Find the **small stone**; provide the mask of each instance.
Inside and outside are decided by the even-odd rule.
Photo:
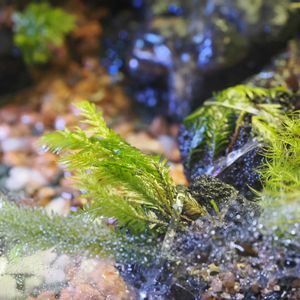
[[[40,206],[44,206],[48,204],[52,198],[56,195],[56,193],[55,189],[45,186],[47,187],[42,187],[42,188],[38,190],[36,197]]]
[[[259,285],[260,284],[255,283],[251,285],[250,289],[252,293],[257,294],[260,292],[261,288]]]
[[[37,170],[33,170],[25,167],[14,167],[10,170],[9,174],[9,178],[6,181],[6,188],[13,191],[20,190],[24,189],[26,186],[30,185],[31,188],[38,188],[46,184],[47,181],[45,179]]]
[[[300,278],[293,280],[292,285],[293,288],[300,288]]]
[[[6,124],[0,124],[0,141],[2,141],[8,138],[10,134],[11,130],[10,126],[9,126]]]
[[[51,153],[47,152],[48,153],[42,153],[33,158],[32,167],[39,170],[44,177],[49,181],[53,180],[57,175],[59,172],[57,158],[57,156]]]
[[[0,178],[3,177],[8,176],[9,167],[8,166],[4,164],[0,164]]]
[[[221,292],[222,290],[222,281],[218,278],[213,278],[211,283],[210,286],[212,291],[218,293],[216,292]]]
[[[218,274],[220,272],[220,268],[213,263],[209,265],[208,266],[210,275],[213,275],[211,276]]]
[[[239,255],[244,256],[249,256],[256,257],[258,256],[258,252],[253,246],[250,242],[243,242],[238,244],[244,250],[240,250],[240,248],[237,248],[236,250]]]
[[[239,292],[241,287],[240,288],[240,283],[239,282],[235,282],[234,289],[235,292]]]
[[[105,300],[106,298],[102,293],[87,283],[83,284],[79,284],[76,286],[70,286],[62,290],[59,300],[67,300],[71,299],[76,300],[89,300],[93,299],[98,300]]]
[[[233,292],[234,291],[235,283],[235,278],[233,273],[229,272],[228,272],[224,274],[222,281],[223,285],[229,292]]]
[[[3,155],[2,162],[7,165],[10,166],[26,166],[30,160],[28,157],[28,154],[25,153],[20,151],[10,151],[12,152],[7,152],[3,153]]]
[[[36,300],[54,300],[58,299],[56,293],[52,291],[48,291],[44,292],[37,297]]]
[[[66,299],[110,299],[127,300],[136,299],[132,292],[120,276],[111,261],[107,260],[85,259],[80,266],[69,270],[68,274],[69,280],[69,288],[65,289],[62,294],[61,300]],[[87,298],[93,295],[95,295],[95,298]]]
[[[71,258],[67,255],[63,254],[64,255],[60,255],[55,261],[52,265],[53,268],[60,269],[64,270],[71,262]]]
[[[175,161],[179,161],[180,159],[180,152],[179,152],[177,143],[175,139],[167,135],[162,135],[159,137],[159,141],[164,151],[164,155],[170,160]]]
[[[273,288],[274,291],[280,291],[281,289],[279,285],[275,285]]]
[[[34,288],[38,287],[39,286],[43,283],[43,278],[40,276],[31,276],[25,279],[25,292],[28,294],[30,294]]]
[[[223,292],[221,295],[222,298],[220,299],[232,299],[230,294]]]
[[[246,297],[242,294],[238,293],[237,295],[236,293],[236,300],[241,300],[245,298]]]
[[[188,185],[187,180],[184,174],[184,170],[182,164],[180,164],[170,163],[170,174],[171,176],[174,180],[177,185]]]
[[[51,268],[46,268],[44,274],[45,283],[50,285],[53,284],[65,281],[66,280],[66,276],[65,272],[61,269]]]
[[[69,213],[70,209],[70,201],[61,197],[57,197],[47,204],[45,208],[46,212],[50,215],[54,213],[55,214],[66,216]]]
[[[1,148],[3,152],[18,151],[26,151],[30,150],[31,144],[29,139],[27,138],[9,138],[4,140],[3,140],[1,144]]]
[[[8,264],[6,268],[6,273],[9,274],[31,274],[37,276],[43,276],[46,269],[48,269],[50,265],[55,259],[57,255],[49,250],[47,251],[38,251],[34,254],[30,256],[25,256],[21,258],[17,258]]]
[[[151,138],[149,135],[144,132],[140,132],[138,133],[133,133],[129,135],[128,135],[126,139],[128,143],[137,148],[147,153],[163,153],[163,148],[159,142],[155,139]]]
[[[5,273],[6,268],[8,263],[7,259],[4,257],[0,257],[0,276]]]
[[[183,300],[181,299],[190,300],[195,300],[195,296],[188,290],[179,284],[177,283],[176,283],[172,285],[170,291],[171,289],[171,294],[173,299],[176,300]]]
[[[163,134],[167,134],[167,124],[165,118],[159,116],[154,118],[150,126],[149,130],[152,135],[156,137]]]
[[[212,292],[208,291],[206,293],[205,291],[202,295],[202,298],[200,299],[205,300],[215,300],[217,299],[213,294]]]
[[[132,122],[126,121],[124,122],[122,122],[113,127],[113,130],[118,133],[118,134],[124,138],[125,137],[133,131],[133,126]]]
[[[0,289],[0,299],[15,299],[22,298],[22,295],[20,291],[18,289],[17,291],[17,286],[16,281],[14,277],[9,275],[2,275],[4,276],[0,276],[0,287],[6,287]]]

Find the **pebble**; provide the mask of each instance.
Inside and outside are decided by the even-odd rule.
[[[55,214],[61,215],[64,216],[68,215],[68,214],[70,210],[70,200],[66,199],[65,199],[62,197],[57,197],[47,204],[45,207],[46,212],[50,215],[54,213]]]
[[[9,176],[6,181],[6,188],[12,191],[22,190],[26,187],[34,188],[36,189],[44,185],[46,185],[47,181],[46,180],[39,171],[24,167],[14,167],[9,171]]]
[[[69,287],[63,290],[61,294],[61,300],[73,299],[77,300],[87,300],[94,299],[103,300],[107,299],[130,300],[136,299],[133,293],[120,276],[114,266],[112,261],[106,260],[86,259],[81,262],[80,266],[76,266],[69,270]]]
[[[49,250],[45,251],[38,251],[34,254],[29,256],[19,257],[13,260],[6,266],[6,271],[5,269],[6,274],[31,274],[37,276],[43,276],[45,271],[55,259],[57,255]]]
[[[38,287],[39,286],[43,283],[43,277],[41,276],[30,276],[25,279],[24,287],[25,285],[25,292],[26,294],[30,294],[34,288]]]
[[[31,146],[31,143],[29,138],[26,137],[22,138],[24,137],[20,138],[8,138],[3,140],[0,145],[3,152],[18,151],[26,151],[30,150]]]
[[[216,293],[219,292],[223,291],[222,290],[222,281],[218,278],[213,278],[211,283],[210,286],[211,290]]]
[[[226,272],[224,275],[223,279],[222,280],[223,285],[226,289],[227,291],[232,292],[234,291],[235,283],[235,278],[234,274],[230,272]]]
[[[138,132],[140,133],[133,133],[129,134],[126,138],[127,142],[137,148],[147,153],[156,153],[161,154],[165,151],[164,150],[161,144],[157,140],[150,137],[147,133],[143,132]]]
[[[163,134],[166,134],[168,130],[168,127],[165,118],[164,118],[160,116],[154,118],[150,126],[149,130],[152,135],[156,137]]]
[[[58,299],[58,298],[55,292],[51,291],[46,291],[42,293],[36,298],[33,297],[29,297],[25,300],[54,300]]]
[[[0,141],[2,141],[9,137],[11,130],[10,126],[6,124],[0,124]]]
[[[0,276],[4,274],[8,263],[8,260],[4,257],[0,257]]]
[[[13,151],[9,152],[6,152],[3,154],[2,161],[5,164],[11,166],[27,166],[30,164],[31,160],[30,158],[29,160],[27,153],[26,153],[19,151]]]
[[[18,290],[17,289],[16,285],[16,281],[14,277],[10,275],[3,275],[1,276],[0,277],[0,287],[6,287],[0,289],[0,299],[6,300],[11,299],[21,299],[22,297],[22,293]]]
[[[170,160],[178,162],[179,160],[180,162],[180,154],[177,143],[175,139],[167,135],[160,135],[158,139],[164,151],[165,156]]]
[[[46,268],[43,273],[45,282],[48,285],[54,285],[55,283],[64,282],[66,279],[66,275],[64,271],[65,270],[53,268]]]
[[[0,164],[0,178],[8,175],[9,169],[9,167],[8,166],[4,164]]]
[[[223,292],[221,295],[221,299],[228,299],[228,300],[232,299],[231,295],[227,293]]]
[[[40,206],[44,206],[48,204],[52,198],[56,195],[56,193],[55,189],[51,187],[45,186],[38,190],[36,196],[38,203]]]
[[[184,170],[182,164],[176,163],[170,163],[170,174],[173,179],[177,185],[187,185],[188,183],[186,178],[184,174]]]

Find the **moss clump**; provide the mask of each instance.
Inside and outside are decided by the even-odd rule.
[[[21,49],[24,59],[27,64],[36,64],[45,63],[49,61],[51,57],[51,52],[50,47],[52,46],[58,47],[62,45],[65,37],[75,26],[75,20],[73,16],[64,12],[64,11],[58,8],[53,8],[47,3],[42,2],[42,3],[30,3],[23,12],[18,12],[13,15],[14,27],[15,34],[14,37],[15,44]]]
[[[169,231],[170,227],[175,230],[191,220],[207,213],[205,207],[198,203],[187,190],[183,190],[175,185],[165,161],[156,156],[150,156],[131,146],[112,130],[108,128],[101,114],[97,112],[94,104],[85,101],[78,104],[77,108],[81,111],[82,122],[86,129],[76,127],[72,130],[59,131],[47,134],[42,138],[41,143],[53,151],[60,154],[61,163],[73,174],[74,183],[90,201],[83,209],[74,215],[65,218],[54,215],[49,217],[40,209],[34,210],[23,208],[4,202],[0,211],[0,235],[11,241],[16,241],[39,248],[55,247],[62,250],[72,248],[77,249],[81,247],[92,253],[113,252],[114,256],[122,255],[121,246],[125,248],[124,252],[131,251],[135,254],[145,250],[148,239],[164,237]],[[104,217],[117,219],[116,226],[110,231],[102,221]],[[139,250],[139,240],[142,240],[143,247]],[[22,219],[22,226],[18,221]]]

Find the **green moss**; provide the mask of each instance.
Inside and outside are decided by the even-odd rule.
[[[155,230],[159,233],[163,233],[172,219],[178,219],[178,213],[175,208],[178,191],[174,182],[170,176],[168,166],[160,157],[146,155],[126,142],[118,135],[107,127],[100,113],[97,112],[95,106],[88,102],[82,102],[77,106],[81,111],[83,122],[89,126],[83,130],[78,127],[73,130],[58,131],[44,136],[42,143],[46,144],[48,148],[55,152],[60,152],[61,162],[73,173],[76,186],[85,192],[86,196],[90,198],[92,202],[84,209],[88,213],[95,216],[116,217],[121,228],[124,226],[132,232],[142,232],[147,229]],[[189,206],[188,214],[195,213],[204,214],[205,210],[196,202]],[[192,202],[191,198],[186,196],[182,204],[186,208],[184,201]]]
[[[49,4],[41,2],[43,3],[30,3],[23,12],[18,12],[13,15],[14,27],[15,34],[14,37],[15,44],[21,49],[24,59],[27,64],[33,64],[46,63],[51,57],[51,52],[50,47],[53,46],[58,47],[62,45],[66,34],[70,32],[75,26],[75,20],[73,16],[64,12],[64,11],[58,8],[52,8]]]
[[[242,85],[238,85],[215,94],[211,100],[205,102],[203,106],[187,117],[184,122],[185,127],[189,130],[194,133],[187,158],[187,167],[190,169],[195,161],[199,161],[202,157],[206,162],[206,169],[210,170],[214,162],[219,158],[232,150],[232,146],[235,142],[241,127],[244,126],[248,116],[255,117],[257,121],[264,119],[265,120],[279,114],[283,103],[289,110],[292,106],[290,92],[284,88],[280,87],[269,89],[260,88]]]
[[[267,140],[267,144],[262,153],[266,159],[264,164],[259,171],[262,177],[264,187],[263,192],[258,194],[262,200],[262,204],[265,210],[263,221],[269,225],[276,225],[283,228],[295,223],[300,222],[300,112],[296,112],[290,115],[286,115],[281,118],[278,127],[269,130],[272,132]]]

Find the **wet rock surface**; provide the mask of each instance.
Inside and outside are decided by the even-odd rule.
[[[255,144],[255,140],[253,135],[250,116],[246,116],[242,125],[239,130],[237,136],[233,131],[231,135],[231,142],[227,144],[226,156],[222,157],[222,154],[212,159],[210,152],[206,145],[200,144],[203,138],[202,129],[197,124],[197,117],[194,121],[194,125],[190,123],[180,128],[179,139],[179,146],[187,177],[192,179],[200,175],[207,174],[213,175],[232,185],[249,198],[253,197],[253,193],[249,190],[248,185],[258,190],[261,188],[259,176],[254,170],[258,169],[262,162],[262,157],[258,154],[261,151],[259,146]],[[275,58],[271,65],[247,81],[246,84],[269,88],[278,86],[282,86],[288,89],[294,96],[284,95],[278,96],[274,103],[280,103],[285,111],[291,111],[295,109],[299,106],[298,85],[300,73],[299,52],[299,41],[293,41],[285,52]],[[202,151],[195,151],[198,144]],[[270,100],[264,99],[265,103],[270,103]]]
[[[191,194],[200,204],[204,205],[209,213],[216,216],[222,217],[225,222],[227,221],[232,222],[233,220],[237,221],[242,218],[244,224],[249,223],[249,226],[252,222],[253,218],[259,216],[259,206],[253,202],[249,201],[238,192],[235,188],[230,185],[225,183],[219,179],[211,176],[203,175],[193,179],[189,186],[189,190]]]
[[[296,226],[294,234],[291,239],[287,238],[278,239],[272,232],[258,224],[256,218],[252,216],[252,223],[244,222],[242,218],[236,217],[230,222],[220,223],[215,219],[199,220],[188,232],[178,233],[170,253],[169,261],[164,264],[153,265],[145,269],[137,268],[131,273],[123,273],[126,279],[137,288],[141,299],[167,299],[171,300],[190,299],[291,299],[296,300],[300,295],[299,281],[300,277],[300,264],[298,227]]]
[[[126,285],[111,261],[103,259],[90,259],[82,257],[75,257],[64,255],[59,255],[49,251],[39,251],[32,255],[28,255],[21,258],[9,259],[2,257],[0,259],[0,283],[1,287],[7,287],[0,290],[0,299],[25,299],[30,300],[37,299],[41,300],[58,299],[78,299],[87,300],[96,299],[100,300],[109,299],[131,300],[135,299],[133,290]]]
[[[17,91],[27,86],[31,83],[30,75],[22,59],[20,51],[14,46],[13,41],[13,33],[11,29],[7,26],[2,25],[0,19],[0,83],[0,96],[4,95],[8,93],[12,93]]]
[[[151,110],[177,118],[181,119],[202,103],[204,99],[210,96],[212,92],[240,82],[256,72],[269,61],[270,57],[283,46],[288,37],[295,32],[297,25],[297,17],[289,13],[289,1],[284,0],[257,2],[249,6],[243,1],[228,1],[224,2],[217,0],[213,1],[157,1],[147,2],[140,1],[136,8],[140,10],[132,13],[136,21],[129,26],[128,17],[120,16],[119,23],[126,25],[121,25],[121,30],[116,27],[115,36],[118,41],[110,44],[109,51],[104,55],[108,68],[113,76],[121,69],[127,69],[130,76],[129,82],[134,99]],[[133,44],[130,50],[126,51],[126,44]],[[143,16],[145,21],[141,23],[139,16]]]

